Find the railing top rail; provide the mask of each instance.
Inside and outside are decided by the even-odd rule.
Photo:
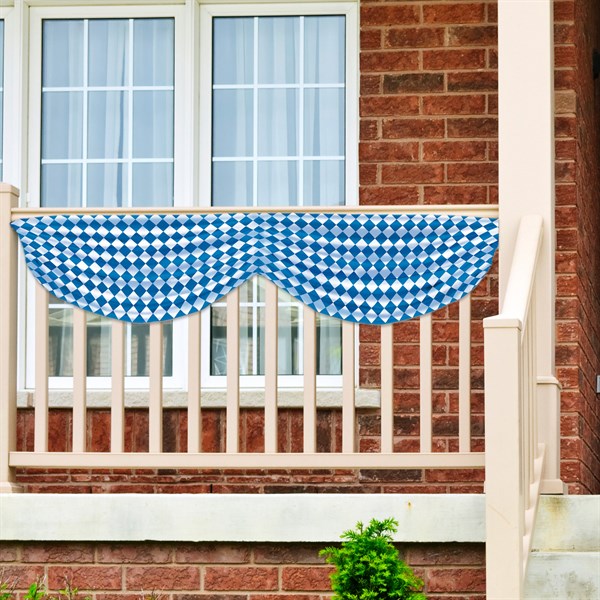
[[[241,212],[252,213],[302,213],[375,214],[379,213],[388,214],[448,214],[464,216],[485,217],[494,218],[498,217],[498,206],[481,204],[467,205],[447,204],[449,205],[395,205],[325,206],[253,207],[205,207],[189,206],[167,207],[105,207],[83,208],[16,208],[11,211],[11,220],[24,218],[49,215],[122,215],[183,214],[216,214]]]
[[[503,303],[499,314],[485,319],[485,327],[500,327],[513,324],[517,322],[524,323],[527,318],[534,286],[536,272],[543,234],[543,219],[541,215],[526,215],[521,219],[511,265],[510,274]]]

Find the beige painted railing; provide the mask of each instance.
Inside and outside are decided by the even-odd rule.
[[[523,587],[539,496],[545,450],[544,445],[538,442],[538,417],[537,413],[538,387],[536,352],[536,342],[540,327],[546,327],[536,317],[536,274],[542,238],[543,220],[540,215],[522,217],[520,225],[504,301],[500,315],[484,319],[486,464],[486,530],[487,599],[492,600],[519,599],[523,597]]]
[[[86,445],[86,312],[74,308],[73,329],[73,427],[72,452],[48,452],[49,376],[48,367],[48,293],[35,283],[35,333],[34,448],[32,452],[16,451],[15,431],[17,380],[17,322],[25,317],[17,311],[17,237],[8,225],[16,218],[53,213],[100,213],[153,212],[149,209],[17,209],[17,190],[4,185],[0,189],[0,227],[3,282],[0,291],[0,312],[2,327],[0,338],[0,440],[0,480],[5,490],[12,488],[15,467],[58,468],[445,468],[483,467],[484,453],[471,451],[471,321],[469,296],[460,302],[458,452],[435,452],[433,448],[432,407],[432,315],[420,318],[420,452],[394,452],[394,387],[393,326],[381,327],[380,452],[359,452],[357,442],[355,354],[358,327],[351,323],[343,323],[342,408],[342,452],[317,452],[317,392],[315,312],[304,306],[303,452],[278,452],[277,417],[278,411],[277,338],[277,287],[270,283],[266,289],[266,367],[264,389],[264,453],[239,452],[240,397],[239,356],[239,294],[236,290],[227,296],[227,344],[226,435],[225,452],[202,452],[202,390],[199,370],[201,345],[201,320],[198,314],[188,317],[189,371],[187,380],[188,442],[187,452],[163,452],[162,414],[163,410],[163,362],[162,325],[150,325],[149,397],[149,452],[124,452],[124,325],[117,321],[112,326],[111,452],[86,452]],[[429,206],[389,207],[332,208],[327,211],[353,212],[446,213],[495,216],[498,208],[491,206]],[[214,209],[161,209],[157,212],[208,212]],[[314,211],[323,209],[295,208],[286,210]]]

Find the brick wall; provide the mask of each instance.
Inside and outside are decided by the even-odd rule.
[[[600,493],[600,413],[596,391],[596,375],[600,373],[600,246],[598,233],[600,229],[600,88],[592,75],[592,49],[600,47],[600,7],[595,0],[567,0],[555,3],[555,13],[557,116],[556,122],[557,230],[557,363],[559,379],[563,385],[562,402],[562,457],[561,474],[571,493]]]
[[[330,597],[329,577],[330,569],[318,556],[319,546],[311,544],[285,544],[127,543],[5,543],[0,549],[0,576],[3,581],[18,581],[17,588],[22,593],[31,582],[42,576],[52,591],[64,588],[65,576],[79,589],[82,598],[90,592],[93,600],[141,600],[154,590],[160,600],[323,600]],[[425,581],[428,598],[461,598],[465,600],[485,598],[484,544],[411,544],[399,546],[401,555]]]

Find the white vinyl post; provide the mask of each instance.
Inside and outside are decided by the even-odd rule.
[[[554,140],[554,79],[553,0],[498,0],[499,72],[499,208],[501,228],[500,237],[500,296],[502,308],[519,222],[524,214],[540,214],[544,221],[544,232],[537,276],[537,311],[538,327],[536,331],[538,386],[539,441],[546,445],[546,458],[542,486],[542,493],[562,493],[563,489],[559,468],[559,440],[560,385],[555,376],[555,262],[554,211],[555,207]]]
[[[15,470],[9,464],[10,452],[16,451],[16,424],[17,412],[16,399],[17,377],[17,256],[18,248],[17,235],[11,228],[11,209],[18,206],[18,191],[10,185],[0,183],[0,271],[3,280],[0,286],[0,493],[18,492],[22,489],[16,485]]]

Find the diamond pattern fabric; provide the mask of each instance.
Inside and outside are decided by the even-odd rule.
[[[180,215],[91,215],[45,216],[16,220],[12,225],[20,237],[28,267],[38,281],[51,293],[69,303],[99,315],[136,323],[171,320],[203,309],[255,275],[262,275],[317,312],[337,318],[367,324],[388,324],[431,313],[469,294],[489,270],[498,244],[498,225],[496,219],[443,215],[292,213],[236,213]]]

